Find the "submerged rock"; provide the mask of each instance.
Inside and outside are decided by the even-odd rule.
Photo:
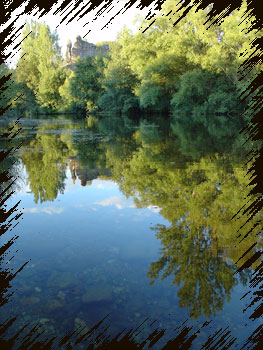
[[[64,307],[64,304],[61,302],[55,299],[51,299],[53,300],[49,300],[46,305],[46,307],[48,311],[52,311],[56,309]]]
[[[51,321],[47,318],[42,318],[38,321],[42,324],[44,324],[49,322]]]
[[[113,288],[114,293],[119,294],[124,291],[125,291],[125,288],[120,286],[117,286]]]
[[[20,301],[21,304],[24,305],[30,305],[35,304],[40,302],[40,298],[36,297],[29,297],[25,298],[22,298]]]
[[[112,290],[111,286],[107,285],[94,285],[96,286],[91,286],[87,287],[85,293],[83,294],[81,299],[83,303],[89,303],[103,301],[112,301]]]
[[[66,296],[66,295],[63,291],[59,291],[57,295],[58,298],[62,300],[64,300]]]
[[[75,285],[79,282],[78,281],[76,277],[73,273],[69,272],[61,272],[63,273],[54,272],[48,280],[47,285],[49,287],[58,287],[56,288],[62,289],[70,287]]]

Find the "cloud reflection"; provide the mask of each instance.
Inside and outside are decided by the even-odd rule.
[[[41,213],[45,213],[50,215],[57,214],[61,214],[64,210],[64,208],[62,207],[55,207],[49,206],[47,207],[40,207],[26,208],[22,211],[25,213],[37,214]]]
[[[94,202],[93,204],[95,204],[103,206],[114,206],[119,210],[127,208],[136,208],[135,204],[130,202],[119,196],[112,196],[114,197],[110,197],[98,202]]]

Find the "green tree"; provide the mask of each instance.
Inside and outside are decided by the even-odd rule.
[[[0,101],[0,115],[1,115],[7,110],[10,103],[10,97],[8,80],[9,80],[11,73],[10,75],[9,70],[6,64],[2,63],[0,66],[0,89],[1,87],[0,94],[1,92],[0,97],[1,97]]]
[[[129,66],[132,73],[136,75],[140,84],[137,84],[134,89],[135,94],[138,96],[141,108],[145,110],[162,112],[167,111],[172,94],[176,89],[176,84],[182,73],[190,68],[182,52],[174,50],[174,42],[176,41],[175,28],[170,28],[173,33],[170,37],[167,33],[168,27],[157,17],[155,23],[146,31],[142,31],[132,35],[128,30],[124,30],[119,37],[119,43],[122,49],[119,55]],[[146,27],[150,24],[142,20],[140,25]]]
[[[4,62],[0,66],[0,115],[4,114],[7,115],[11,114],[14,110],[14,108],[18,106],[17,98],[18,100],[20,93],[21,95],[21,88],[20,84],[17,83],[14,78],[15,74],[14,75],[14,70],[10,69]]]
[[[212,25],[207,16],[212,7],[197,11],[193,1],[190,2],[188,14],[173,26],[182,14],[181,1],[167,0],[163,5],[161,11],[152,20],[140,20],[141,30],[134,35],[126,29],[120,33],[118,40],[120,46],[119,55],[120,61],[125,60],[126,64],[137,77],[139,81],[134,90],[139,99],[141,108],[152,111],[167,111],[170,107],[170,103],[172,96],[176,95],[185,74],[191,74],[192,70],[202,72],[205,78],[196,83],[195,87],[205,90],[208,76],[217,81],[215,89],[209,98],[209,102],[204,108],[212,110],[215,108],[216,112],[223,114],[235,110],[236,114],[240,110],[237,105],[241,103],[237,96],[247,85],[252,77],[261,70],[260,66],[256,67],[240,82],[238,69],[239,65],[244,63],[245,56],[242,52],[249,52],[250,43],[258,34],[254,31],[248,33],[247,29],[252,24],[253,18],[243,17],[247,7],[247,1],[242,2],[242,6],[234,12],[219,25]],[[224,119],[215,118],[214,124],[211,116],[211,130]]]
[[[179,55],[175,55],[171,53],[158,52],[158,56],[151,65],[148,65],[144,72],[142,80],[141,86],[138,92],[141,107],[163,112],[167,112],[170,108],[170,101],[172,97],[172,94],[176,92],[178,88],[178,83],[182,74],[191,68],[191,67],[184,58]]]
[[[39,105],[51,109],[56,109],[60,101],[59,88],[63,83],[65,78],[65,74],[61,66],[62,60],[58,43],[58,37],[56,33],[52,33],[49,27],[44,23],[38,23],[32,20],[31,23],[26,22],[25,28],[23,32],[23,41],[21,45],[21,57],[18,63],[17,69],[17,78],[18,82],[26,84],[27,87],[32,90]]]
[[[121,115],[122,114],[127,114],[132,115],[138,112],[139,108],[138,99],[135,95],[134,91],[135,87],[139,82],[135,74],[133,74],[130,68],[125,59],[120,58],[120,53],[122,49],[118,43],[112,43],[110,46],[110,58],[107,60],[106,65],[104,72],[104,77],[103,86],[104,90],[99,99],[98,103],[101,109],[109,113]]]
[[[59,106],[60,108],[61,109],[65,111],[70,110],[68,111],[76,112],[77,110],[77,105],[74,98],[71,93],[71,87],[70,83],[71,79],[74,75],[74,73],[73,71],[68,69],[68,70],[65,71],[66,77],[64,83],[59,88],[59,93],[61,97],[61,105]]]
[[[180,80],[179,91],[174,96],[172,100],[172,104],[175,116],[176,114],[192,115],[192,120],[195,121],[200,122],[200,118],[209,117],[209,115],[229,116],[234,115],[237,123],[239,122],[237,115],[242,113],[244,109],[244,104],[242,104],[236,86],[221,73],[221,74],[212,73],[208,71],[198,70],[194,70],[184,74]],[[211,129],[215,127],[215,125],[211,125]]]
[[[224,73],[213,73],[208,71],[198,70],[194,70],[184,74],[180,81],[178,92],[174,94],[171,103],[173,114],[173,130],[185,145],[191,146],[191,141],[193,145],[202,144],[201,138],[206,144],[208,141],[212,144],[220,144],[226,147],[229,140],[234,140],[241,129],[245,126],[247,122],[243,114],[246,104],[241,102],[237,89],[234,83],[227,78]],[[194,140],[200,138],[200,143]]]
[[[102,89],[101,84],[103,73],[104,62],[102,57],[94,58],[88,56],[81,60],[79,59],[75,65],[74,70],[74,74],[70,77],[69,82],[69,88],[72,99],[78,108],[84,111],[97,109],[97,101]]]

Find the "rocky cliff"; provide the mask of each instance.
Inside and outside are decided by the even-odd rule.
[[[65,66],[69,67],[70,69],[79,58],[82,59],[88,56],[92,57],[101,55],[105,56],[108,54],[109,50],[109,45],[105,44],[101,46],[97,46],[94,44],[85,41],[79,36],[78,36],[73,46],[72,45],[71,41],[68,42],[67,47],[65,61]]]

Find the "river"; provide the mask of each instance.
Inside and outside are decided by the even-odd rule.
[[[249,301],[242,297],[248,290],[249,282],[253,269],[247,269],[237,274],[237,260],[252,244],[253,236],[239,244],[238,234],[244,235],[253,224],[253,219],[241,233],[237,232],[244,219],[233,220],[233,216],[245,203],[248,192],[244,161],[241,150],[221,152],[205,146],[205,139],[200,151],[182,147],[173,133],[157,123],[145,121],[124,124],[118,119],[99,121],[95,117],[79,120],[63,116],[48,118],[20,119],[19,125],[22,129],[14,141],[23,145],[15,152],[16,166],[12,165],[14,174],[18,176],[11,199],[7,203],[7,210],[19,201],[18,210],[22,215],[12,233],[18,237],[6,257],[4,268],[16,271],[26,262],[25,266],[10,283],[13,294],[1,310],[1,321],[18,316],[10,330],[11,335],[27,324],[27,330],[38,324],[48,338],[57,336],[57,341],[63,338],[66,333],[75,331],[72,342],[104,319],[90,340],[104,327],[109,326],[105,334],[112,336],[122,331],[140,327],[140,333],[135,337],[139,342],[156,329],[165,329],[164,335],[152,348],[159,349],[180,331],[175,327],[192,327],[191,334],[200,330],[190,349],[199,349],[215,331],[229,326],[233,337],[238,339],[238,349],[245,342],[253,330],[261,324],[260,320],[251,323],[249,310],[243,312]],[[85,349],[84,342],[77,342],[73,349]],[[3,244],[10,236],[1,238]],[[2,123],[2,129],[7,127]]]

